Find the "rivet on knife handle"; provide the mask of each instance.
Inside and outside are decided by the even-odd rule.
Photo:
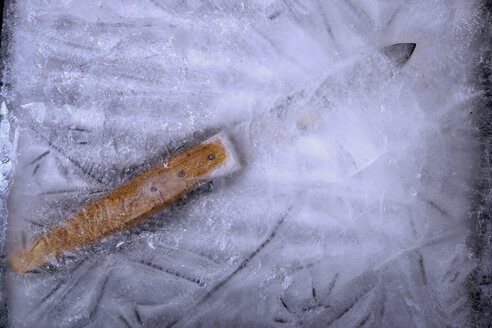
[[[30,244],[10,256],[10,262],[14,270],[21,273],[27,272],[53,259],[67,251],[71,251],[135,224],[152,214],[164,208],[192,190],[199,183],[209,181],[216,177],[230,174],[239,168],[239,163],[231,144],[222,132],[185,151],[154,167],[142,174],[124,183],[107,194],[81,209],[72,216],[36,239]]]

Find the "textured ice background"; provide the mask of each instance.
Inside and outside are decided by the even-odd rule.
[[[234,327],[357,327],[464,327],[472,322],[469,283],[477,262],[468,242],[473,226],[470,211],[480,159],[478,128],[474,125],[473,112],[482,95],[474,74],[478,64],[476,38],[482,27],[480,1],[381,0],[295,1],[150,1],[16,0],[9,21],[9,55],[4,74],[2,118],[9,115],[12,129],[0,126],[2,135],[9,130],[15,170],[8,201],[7,250],[13,250],[103,193],[182,147],[198,141],[214,131],[224,130],[235,140],[244,168],[234,176],[218,180],[133,229],[115,235],[37,271],[23,275],[8,273],[5,280],[11,327]],[[401,42],[414,42],[418,45],[407,64],[398,66],[380,49]]]

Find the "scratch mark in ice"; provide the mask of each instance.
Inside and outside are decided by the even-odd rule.
[[[370,286],[372,287],[366,291],[358,297],[355,300],[352,304],[348,306],[333,320],[327,323],[327,326],[329,326],[341,318],[355,306],[360,300],[372,290],[374,289],[374,286]]]
[[[45,295],[41,300],[40,304],[44,303],[44,302],[54,294],[67,280],[68,279],[62,279],[55,287],[55,288]],[[72,274],[85,262],[85,259],[84,259],[80,261],[79,262],[71,271],[71,275]]]
[[[457,267],[457,262],[459,259],[459,257],[458,256],[454,256],[450,263],[449,262],[448,268],[443,276],[443,278],[444,280],[449,278],[454,271],[453,267]]]
[[[354,3],[350,0],[345,0],[344,2],[346,3],[349,8],[350,8],[357,18],[359,18],[361,22],[367,22],[372,24],[374,21],[370,15],[359,6],[354,5]]]
[[[46,142],[51,148],[55,150],[67,159],[84,174],[95,181],[101,184],[103,184],[103,183],[102,179],[95,176],[91,174],[91,171],[87,171],[87,169],[80,163],[76,160],[67,155],[61,148],[55,145],[49,140],[35,129],[35,128],[30,125],[29,124],[29,128],[39,137]]]
[[[90,195],[104,193],[109,191],[107,190],[91,190],[93,191],[89,191],[88,194]]]
[[[274,319],[275,322],[280,323],[288,323],[290,322],[282,318],[276,317]]]
[[[290,313],[291,313],[291,311],[287,305],[286,304],[284,299],[282,298],[280,298],[280,301],[283,307]]]
[[[112,269],[106,276],[104,280],[100,289],[100,291],[97,296],[95,303],[89,315],[89,319],[92,319],[97,313],[99,306],[100,303],[104,295],[106,285],[112,272]]]
[[[57,291],[65,281],[66,280],[62,280],[55,286],[56,287],[52,290],[42,298],[40,304],[44,303],[47,299]]]
[[[39,196],[46,196],[53,195],[68,194],[72,193],[79,194],[79,196],[82,196],[81,192],[85,192],[88,194],[86,195],[91,195],[103,193],[107,192],[110,190],[102,189],[96,189],[92,190],[82,189],[67,189],[63,190],[58,190],[46,191],[36,194]]]
[[[209,255],[202,252],[198,250],[194,250],[180,249],[180,253],[181,252],[195,256],[199,257],[204,260],[211,263],[220,265],[224,264],[221,262]],[[170,244],[169,244],[161,242],[161,243],[153,245],[159,248],[163,249],[167,252],[171,251],[170,250],[174,251],[177,247]],[[144,231],[155,232],[155,229],[148,229],[144,227],[140,228],[140,229]]]
[[[388,21],[384,29],[387,30],[389,30],[395,19],[398,15],[402,7],[402,5],[400,5],[393,13],[389,20]]]
[[[80,191],[81,190],[75,189],[61,189],[63,190],[59,190],[45,191],[37,194],[40,196],[45,195],[54,195],[61,194],[72,193],[76,193]]]
[[[427,203],[433,208],[439,212],[442,216],[448,217],[451,215],[448,212],[434,202],[430,200],[427,200]]]
[[[141,317],[137,309],[135,307],[134,311],[135,317],[137,321],[141,326],[142,324],[142,322]]]
[[[37,164],[34,169],[32,174],[33,176],[36,175],[36,174],[38,171],[40,167],[40,164]]]
[[[268,16],[269,19],[272,20],[273,20],[278,17],[281,13],[280,11],[277,11]]]
[[[50,150],[49,150],[47,151],[46,151],[37,157],[28,164],[31,165],[39,161],[50,153]]]
[[[328,287],[326,296],[330,295],[330,294],[332,291],[338,279],[339,275],[339,273],[336,273],[332,281],[331,281],[329,286]]]
[[[336,44],[334,35],[331,27],[328,21],[328,17],[327,17],[324,9],[320,1],[321,0],[316,0],[315,3],[322,20],[323,24],[324,25],[326,30],[334,44]]]
[[[361,322],[356,326],[357,328],[362,327],[367,323],[371,316],[369,313],[367,316],[363,318]]]
[[[312,262],[305,265],[301,265],[296,267],[292,269],[292,272],[300,271],[301,270],[310,268],[319,263],[319,261],[315,261],[317,262]]]
[[[90,131],[84,128],[77,127],[74,127],[70,129],[76,131],[81,132],[90,132]]]
[[[427,280],[425,268],[424,264],[423,257],[420,253],[418,261],[421,274],[423,283],[425,285],[427,285]]]
[[[386,308],[385,309],[387,299],[386,294],[385,284],[382,282],[386,279],[382,276],[381,278],[378,284],[377,283],[378,289],[375,291],[376,295],[374,298],[375,299],[371,301],[372,304],[369,310],[368,317],[371,317],[372,314],[375,314],[375,321],[379,321],[384,317]]]
[[[201,287],[205,286],[204,282],[197,278],[191,277],[188,276],[183,274],[160,266],[150,262],[141,260],[142,261],[137,261],[133,261],[161,271],[166,273],[199,285]]]
[[[118,145],[115,137],[113,137],[112,141],[113,139],[112,145],[114,149],[114,150],[118,152],[119,151],[118,149]]]
[[[304,308],[302,310],[303,312],[307,312],[321,307],[328,308],[329,308],[329,306],[322,304],[318,298],[317,299],[317,294],[316,290],[314,286],[312,286],[312,296],[315,302],[315,304]]]
[[[290,12],[291,16],[296,23],[301,24],[302,24],[302,17],[300,17],[299,12],[306,11],[306,9],[304,8],[295,8],[296,6],[295,4],[291,4],[289,0],[282,0],[282,1],[285,5],[285,6],[288,10]]]
[[[120,315],[118,318],[124,323],[126,327],[133,328],[129,322],[125,319],[123,315]]]
[[[301,10],[306,11],[309,9],[300,2],[301,1],[293,0],[283,0],[283,1],[288,7],[293,9],[295,5],[296,6],[299,7]],[[292,2],[294,3],[291,3]]]
[[[30,224],[41,228],[45,228],[45,225],[42,224],[38,222],[26,219],[25,217],[24,220],[24,221]]]

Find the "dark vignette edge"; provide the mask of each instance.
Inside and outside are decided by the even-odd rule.
[[[492,0],[485,0],[481,3],[482,15],[482,28],[477,38],[476,56],[477,60],[476,74],[478,86],[482,91],[483,96],[476,109],[474,117],[480,140],[480,160],[478,177],[476,183],[476,190],[472,206],[471,216],[473,224],[473,234],[472,249],[478,262],[477,266],[470,276],[469,285],[469,293],[472,310],[470,321],[470,327],[488,327],[492,321],[492,314],[489,310],[492,306],[492,254],[491,244],[492,236],[492,182],[490,178],[490,172],[492,168],[492,41]]]
[[[11,28],[11,22],[8,18],[12,15],[14,8],[15,0],[5,0],[0,2],[1,19],[0,22],[0,86],[1,90],[0,95],[0,103],[4,101],[4,89],[10,87],[8,83],[10,74],[7,68],[8,67],[10,43]],[[3,231],[0,232],[0,245],[0,279],[1,283],[0,310],[0,327],[8,327],[9,323],[9,316],[7,303],[6,272],[6,255],[4,247],[5,240],[6,216],[0,216],[0,225]],[[6,215],[6,204],[8,191],[5,195],[0,195],[0,205],[3,207]]]

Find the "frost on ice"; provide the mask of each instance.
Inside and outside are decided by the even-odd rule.
[[[16,249],[94,199],[175,152],[221,130],[232,136],[241,156],[243,171],[230,177],[218,179],[137,226],[92,245],[26,275],[10,273],[6,277],[9,318],[12,327],[145,327],[242,326],[380,327],[466,326],[472,314],[466,282],[477,264],[467,243],[472,225],[469,214],[480,151],[471,113],[480,93],[473,81],[474,43],[481,26],[479,1],[340,1],[135,1],[69,1],[19,0],[9,4],[15,15],[8,16],[10,39],[4,75],[9,83],[2,88],[18,138],[15,149],[15,172],[8,202],[7,250]]]

